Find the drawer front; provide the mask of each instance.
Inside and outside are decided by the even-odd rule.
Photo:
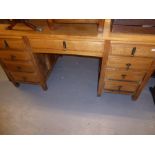
[[[66,48],[67,50],[71,50],[75,51],[73,50],[78,51],[92,51],[101,52],[103,51],[103,47],[104,47],[102,42],[95,42],[81,41],[66,41]]]
[[[143,77],[144,79],[145,72],[140,72],[126,71],[122,71],[111,69],[106,69],[105,72],[105,78],[111,80],[116,80],[129,81],[133,81],[137,82],[142,81]]]
[[[111,46],[112,48],[111,53],[114,55],[118,55],[133,56],[149,57],[155,57],[155,44],[154,46],[152,45],[153,46],[149,45],[144,45],[128,44],[112,43]]]
[[[31,73],[35,72],[35,68],[32,62],[31,61],[23,62],[16,62],[8,61],[4,61],[4,63],[6,67],[9,71],[18,72],[27,72]]]
[[[135,92],[138,86],[136,83],[128,82],[115,81],[111,81],[107,80],[108,81],[105,81],[104,89],[108,90],[117,91],[124,91],[131,92]]]
[[[14,61],[22,60],[25,61],[31,60],[31,57],[29,53],[27,52],[22,51],[18,52],[14,51],[2,50],[0,50],[0,58],[7,60]]]
[[[39,78],[36,73],[29,73],[15,72],[11,72],[11,74],[15,81],[20,82],[29,82],[38,83],[40,81]]]
[[[144,70],[148,70],[151,65],[153,61],[153,59],[149,58],[143,58],[133,57],[129,57],[113,56],[109,56],[107,64],[108,67],[119,68],[121,68],[127,70],[133,69]]]
[[[22,39],[18,39],[10,38],[8,39],[0,39],[0,49],[17,49],[24,50],[26,47],[24,41]]]
[[[102,57],[103,55],[103,43],[101,42],[77,41],[72,41],[54,40],[48,40],[34,39],[30,39],[30,43],[34,53],[49,53],[64,54],[68,54],[72,55],[72,54],[76,55],[91,56],[98,57]]]
[[[45,39],[29,39],[31,46],[33,49],[52,49],[59,50],[63,50],[63,41],[59,40],[55,40]]]

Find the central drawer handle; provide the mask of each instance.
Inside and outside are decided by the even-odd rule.
[[[11,55],[11,60],[14,60],[12,61],[16,60],[16,56],[15,55]]]
[[[123,80],[124,79],[125,79],[127,75],[123,74],[121,75]]]
[[[131,54],[133,57],[135,55],[136,51],[136,47],[133,47]]]
[[[66,45],[66,41],[63,41],[63,47],[66,51],[67,46]]]
[[[131,64],[129,63],[126,64],[126,69],[128,70],[131,66]]]
[[[118,86],[118,91],[121,91],[122,86]]]

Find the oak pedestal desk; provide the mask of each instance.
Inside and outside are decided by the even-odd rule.
[[[46,20],[32,20],[32,22],[43,27],[43,32],[36,32],[21,24],[17,24],[13,30],[6,30],[7,24],[0,24],[0,63],[10,81],[17,87],[21,83],[40,84],[45,91],[47,88],[46,81],[52,70],[57,60],[60,55],[76,55],[88,57],[94,57],[99,58],[100,62],[99,69],[98,91],[97,93],[99,97],[104,92],[128,94],[132,95],[132,99],[136,100],[145,86],[151,75],[155,70],[155,32],[154,27],[146,27],[142,24],[144,26],[138,27],[135,23],[135,27],[128,25],[132,21],[124,20],[105,20],[51,20],[52,25],[50,29]]]

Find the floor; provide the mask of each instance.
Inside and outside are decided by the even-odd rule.
[[[101,97],[97,97],[96,90],[97,92],[97,85],[98,59],[69,56],[65,56],[59,59],[48,81],[48,91],[44,91],[38,86],[22,84],[19,88],[14,87],[5,77],[0,79],[0,134],[155,134],[155,106],[148,87],[155,83],[155,79],[151,79],[138,100],[135,102],[131,100],[130,96],[126,95],[120,95],[105,93]]]

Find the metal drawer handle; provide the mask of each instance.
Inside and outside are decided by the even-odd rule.
[[[133,47],[131,54],[133,57],[135,55],[136,51],[136,47]]]
[[[123,74],[121,75],[123,80],[124,79],[125,79],[127,75]]]
[[[9,48],[9,46],[6,40],[4,40],[4,46],[5,50],[7,48]]]
[[[122,86],[118,86],[118,91],[121,91]]]
[[[131,66],[131,64],[129,63],[126,64],[126,69],[128,70]]]
[[[11,55],[11,60],[14,60],[12,61],[16,60],[16,56],[15,55]]]
[[[66,49],[67,48],[66,43],[67,42],[63,41],[63,48]]]

